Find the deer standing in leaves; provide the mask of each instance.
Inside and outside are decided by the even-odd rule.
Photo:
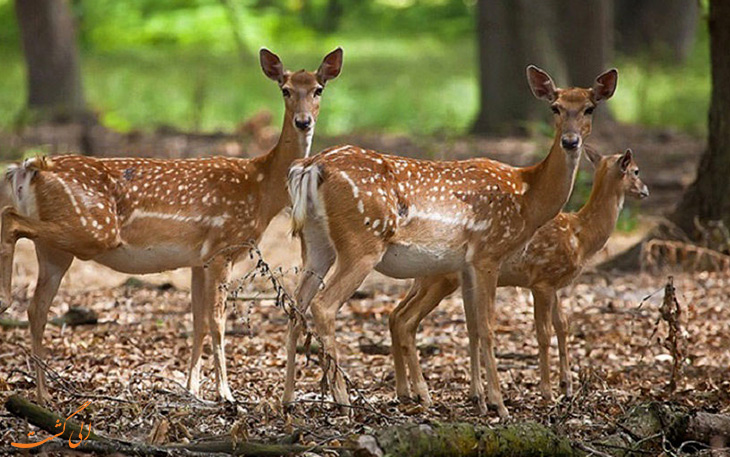
[[[528,82],[535,96],[548,102],[555,113],[555,138],[548,156],[536,166],[519,168],[482,158],[459,161],[426,161],[390,156],[352,146],[334,147],[310,158],[296,161],[289,174],[289,188],[293,204],[292,214],[294,231],[301,237],[304,269],[295,297],[302,312],[311,305],[315,328],[322,342],[326,357],[325,368],[336,403],[350,405],[343,374],[338,369],[335,342],[335,319],[338,310],[373,269],[395,278],[419,278],[448,273],[459,273],[465,286],[464,300],[473,315],[469,320],[478,339],[486,367],[488,399],[502,417],[509,415],[501,396],[494,352],[493,310],[500,264],[512,253],[524,245],[538,228],[556,216],[571,194],[584,139],[591,132],[591,114],[598,104],[613,95],[617,81],[617,70],[610,70],[598,77],[593,88],[557,88],[548,74],[534,66],[527,67]],[[283,402],[292,402],[294,387],[296,344],[301,328],[292,321],[289,331],[286,381]],[[487,412],[478,360],[472,360],[472,394],[482,412]],[[320,283],[334,263],[334,271],[319,292]]]
[[[538,229],[523,250],[517,251],[501,264],[498,286],[513,286],[529,288],[533,294],[535,322],[539,351],[540,390],[545,400],[551,400],[549,357],[550,335],[550,319],[557,335],[560,363],[560,384],[562,392],[568,397],[573,396],[567,348],[568,325],[556,292],[571,283],[581,272],[586,262],[604,246],[614,228],[626,196],[643,199],[648,196],[648,189],[639,177],[639,171],[631,152],[604,157],[589,148],[585,148],[586,154],[595,167],[594,182],[588,202],[576,213],[560,213],[557,217]],[[428,406],[432,403],[418,360],[415,338],[419,324],[439,303],[442,299],[456,290],[460,284],[459,275],[451,274],[416,279],[407,295],[390,315],[390,328],[396,376],[396,391],[399,398],[409,398],[412,391],[416,400]],[[470,343],[470,351],[478,351],[475,323],[468,323]],[[474,310],[466,310],[467,319],[474,319]],[[479,360],[477,354],[471,354],[472,361]]]
[[[8,170],[6,180],[14,205],[3,210],[0,246],[0,313],[11,303],[11,278],[15,243],[20,238],[30,238],[35,244],[39,267],[36,290],[28,310],[33,356],[43,356],[42,338],[49,308],[64,275],[75,257],[94,261],[124,273],[144,274],[186,267],[192,268],[191,294],[194,333],[187,387],[195,395],[199,394],[202,343],[207,332],[211,335],[218,395],[227,400],[233,399],[227,380],[224,354],[225,298],[218,286],[228,280],[232,262],[248,250],[247,244],[258,241],[271,220],[288,202],[286,187],[287,170],[295,159],[308,156],[324,85],[341,72],[342,50],[338,48],[325,57],[317,72],[285,71],[279,57],[264,48],[260,52],[261,66],[266,76],[278,83],[285,101],[284,123],[278,143],[268,154],[252,159],[218,157],[177,160],[134,158],[99,159],[72,155],[28,160]],[[38,398],[42,400],[49,398],[43,370],[36,364]]]

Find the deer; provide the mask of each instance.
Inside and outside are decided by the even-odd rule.
[[[600,75],[591,88],[557,88],[547,72],[531,65],[526,70],[529,85],[534,95],[550,104],[555,120],[555,136],[547,157],[536,165],[520,168],[484,158],[455,161],[436,161],[412,159],[384,154],[350,145],[333,147],[309,158],[296,160],[289,171],[288,184],[292,202],[292,227],[302,246],[303,271],[294,294],[301,314],[311,308],[315,332],[322,344],[325,373],[335,401],[345,411],[350,403],[342,370],[338,367],[335,340],[335,321],[338,310],[373,269],[396,279],[418,278],[442,274],[459,274],[466,285],[464,299],[475,315],[469,321],[477,333],[487,374],[487,398],[501,417],[509,416],[501,395],[494,353],[493,310],[500,264],[512,253],[523,246],[538,228],[556,216],[571,194],[584,139],[590,134],[594,107],[613,96],[619,74],[614,68]],[[296,343],[304,325],[299,322],[290,322],[287,340],[287,368],[282,402],[292,404],[294,395]],[[479,365],[472,360],[472,395],[481,413],[487,412]],[[334,264],[334,270],[321,287],[323,280]]]
[[[193,320],[193,340],[187,387],[194,396],[199,396],[202,345],[206,335],[210,333],[216,377],[217,394],[222,400],[233,401],[225,366],[224,337],[226,320],[225,297],[218,285],[228,281],[232,264],[254,244],[258,242],[270,222],[289,202],[286,187],[287,169],[295,159],[309,156],[324,86],[341,73],[343,50],[338,48],[326,55],[317,71],[287,71],[277,55],[264,48],[260,50],[260,64],[265,75],[278,84],[284,100],[285,110],[282,130],[277,143],[268,153],[251,159],[223,157],[184,159],[119,158],[97,158],[75,155],[33,158],[8,168],[6,179],[13,204],[3,210],[0,240],[0,312],[10,305],[12,268],[15,244],[19,238],[28,238],[34,243],[39,266],[37,285],[28,310],[33,357],[43,357],[42,339],[50,306],[73,259],[91,260],[123,273],[144,274],[186,267],[191,269],[191,297]],[[41,402],[49,398],[44,372],[36,362],[37,396]]]
[[[558,340],[560,388],[566,397],[572,397],[569,354],[567,350],[568,324],[557,295],[559,290],[571,284],[581,273],[587,262],[605,245],[614,229],[626,196],[642,200],[650,195],[648,189],[639,177],[639,169],[629,148],[623,153],[604,157],[588,146],[584,148],[585,153],[595,168],[594,181],[588,202],[576,213],[561,212],[558,216],[537,230],[524,249],[516,251],[501,264],[497,287],[512,286],[530,289],[533,297],[534,315],[539,351],[540,392],[546,401],[553,401],[550,380],[549,356],[550,342],[550,317]],[[458,289],[461,281],[457,274],[416,278],[407,294],[390,315],[389,323],[396,377],[396,392],[400,401],[415,400],[428,408],[432,403],[418,360],[415,339],[419,323],[437,307],[441,300]],[[467,323],[471,351],[478,351],[473,323]],[[474,310],[466,310],[467,319],[474,319]],[[471,354],[472,360],[478,360],[478,354]]]

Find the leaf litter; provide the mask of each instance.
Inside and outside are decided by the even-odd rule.
[[[217,402],[211,351],[206,341],[200,399],[192,397],[185,388],[192,331],[188,291],[167,284],[162,287],[135,281],[73,293],[62,288],[52,306],[51,316],[62,314],[71,306],[93,309],[99,316],[97,325],[47,327],[43,339],[48,352],[44,366],[53,398],[49,407],[62,414],[75,409],[87,398],[93,402],[85,411],[95,430],[119,438],[155,443],[182,442],[229,434],[234,440],[280,440],[284,435],[304,444],[342,443],[348,435],[404,422],[453,421],[497,423],[496,413],[480,416],[468,399],[469,368],[465,322],[459,293],[449,297],[423,322],[417,338],[421,362],[434,402],[433,408],[395,401],[393,365],[389,353],[388,315],[407,291],[408,283],[373,275],[339,313],[336,329],[341,368],[347,377],[353,402],[350,416],[342,416],[330,397],[322,394],[322,361],[314,338],[309,356],[298,355],[297,402],[289,409],[280,403],[284,379],[286,326],[291,312],[276,304],[294,286],[297,270],[272,267],[266,275],[260,272],[239,277],[228,285],[229,300],[226,351],[228,378],[237,403],[228,404]],[[574,439],[592,439],[615,430],[617,418],[632,405],[652,400],[671,401],[691,408],[730,413],[730,275],[723,273],[676,274],[673,279],[675,301],[682,308],[676,319],[661,319],[670,313],[664,298],[667,276],[643,274],[612,274],[588,272],[560,294],[571,325],[570,354],[575,396],[546,403],[538,392],[537,349],[530,292],[515,288],[498,289],[496,345],[502,391],[514,420],[529,420],[551,425]],[[16,392],[32,399],[35,388],[28,329],[4,327],[0,341],[0,400]],[[29,426],[3,410],[0,434],[7,442],[24,439]],[[553,391],[558,395],[556,338],[552,338],[551,369]],[[26,319],[22,307],[15,306],[2,317]],[[19,301],[27,300],[27,291],[20,290]]]

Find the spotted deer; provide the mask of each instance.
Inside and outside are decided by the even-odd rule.
[[[598,104],[613,95],[617,81],[617,70],[610,70],[599,76],[593,88],[556,88],[548,73],[530,65],[527,69],[528,82],[535,96],[549,102],[555,114],[555,134],[553,144],[547,157],[537,165],[519,168],[482,158],[459,161],[427,161],[390,156],[353,146],[342,146],[329,149],[313,157],[295,162],[289,173],[289,188],[293,203],[292,214],[294,231],[301,237],[304,271],[295,294],[301,312],[311,305],[315,328],[328,359],[327,372],[336,402],[348,406],[349,400],[342,372],[338,370],[334,331],[337,311],[373,269],[395,278],[420,278],[437,274],[458,273],[466,284],[465,302],[473,305],[475,326],[487,370],[488,399],[502,417],[507,415],[499,387],[493,344],[492,316],[499,268],[504,259],[527,242],[538,228],[557,215],[571,194],[584,139],[591,133],[591,113]],[[296,344],[301,328],[291,322],[287,344],[287,370],[283,402],[293,400]],[[472,365],[472,393],[482,413],[487,411],[477,362]],[[320,292],[320,283],[334,263],[335,269]]]
[[[287,170],[295,159],[308,156],[324,86],[340,74],[343,53],[339,48],[327,55],[316,72],[285,70],[279,58],[265,48],[260,51],[260,63],[265,75],[279,84],[285,103],[284,123],[278,142],[268,154],[252,159],[219,157],[172,160],[137,158],[96,158],[72,155],[31,159],[9,169],[6,176],[14,205],[3,210],[0,246],[1,311],[11,303],[11,277],[15,242],[22,237],[34,241],[39,265],[37,287],[28,311],[33,355],[40,357],[43,351],[42,338],[49,308],[64,275],[75,257],[94,261],[124,273],[144,274],[186,267],[192,268],[191,294],[194,333],[187,387],[195,395],[199,394],[202,343],[207,332],[211,335],[218,395],[227,400],[233,399],[227,380],[224,351],[225,298],[217,286],[228,279],[231,265],[246,249],[245,244],[258,241],[271,220],[288,202],[286,187]],[[43,370],[36,366],[37,392],[40,400],[48,397]]]
[[[581,272],[587,261],[604,246],[614,228],[626,196],[642,199],[648,196],[648,189],[639,177],[639,171],[630,149],[621,154],[603,157],[590,148],[585,148],[586,154],[595,167],[594,183],[587,203],[576,213],[562,213],[537,230],[524,249],[517,251],[502,263],[497,286],[516,286],[530,289],[534,300],[534,315],[539,351],[540,391],[546,400],[552,400],[549,365],[550,317],[557,336],[560,361],[560,385],[565,396],[573,396],[567,347],[568,325],[557,296],[558,290],[569,285]],[[418,360],[415,338],[419,324],[445,297],[455,291],[461,282],[457,274],[417,278],[406,296],[391,314],[389,322],[396,376],[396,391],[399,398],[409,398],[412,390],[416,400],[427,406],[432,403]],[[471,359],[476,362],[479,358],[475,324],[467,321],[469,332]],[[474,310],[466,310],[467,319],[474,320]]]

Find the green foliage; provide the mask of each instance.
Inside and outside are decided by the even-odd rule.
[[[637,123],[653,126],[676,127],[686,131],[701,134],[706,132],[711,84],[710,78],[709,35],[706,25],[700,28],[694,49],[687,61],[680,65],[656,62],[647,57],[628,59],[619,57],[617,66],[621,73],[619,87],[611,104],[618,121]]]
[[[342,76],[331,83],[324,95],[318,132],[330,135],[361,131],[387,131],[419,134],[441,132],[465,132],[477,108],[477,87],[473,57],[474,49],[471,40],[445,44],[429,37],[395,40],[372,38],[353,39],[332,37],[306,50],[291,50],[290,45],[270,46],[290,69],[316,69],[325,53],[341,44],[346,51]],[[119,130],[148,129],[160,125],[170,125],[185,129],[229,130],[261,109],[271,109],[278,123],[283,111],[281,96],[275,84],[263,75],[257,61],[244,64],[232,55],[163,49],[144,49],[131,52],[87,52],[82,61],[86,96],[92,109],[99,112],[103,124]],[[24,86],[21,55],[16,53],[4,56],[10,70],[0,88],[0,99],[6,109],[0,111],[0,126],[10,126],[24,102]]]
[[[279,53],[288,69],[316,69],[325,53],[339,45],[345,49],[344,73],[326,92],[317,132],[328,135],[371,130],[414,133],[465,132],[477,108],[477,84],[472,15],[473,2],[461,0],[378,0],[370,3],[353,0],[118,0],[73,0],[73,10],[77,20],[86,98],[106,126],[122,131],[168,125],[183,129],[230,130],[243,120],[262,109],[273,110],[278,123],[283,107],[277,87],[262,75],[256,53],[262,45]],[[14,116],[24,104],[23,64],[17,43],[12,43],[4,52],[9,69],[0,88],[0,100],[5,108],[0,114],[0,128],[12,125]],[[14,24],[11,2],[0,1],[0,22],[7,13]],[[244,59],[239,59],[235,35],[244,43]],[[340,5],[341,11],[335,15],[328,9],[331,4]],[[331,20],[333,27],[323,25]]]
[[[23,114],[26,98],[25,73],[22,58],[16,49],[14,52],[4,52],[0,49],[0,60],[2,63],[2,74],[0,88],[0,116],[0,128],[11,126],[19,120],[18,117]]]
[[[0,46],[7,48],[17,49],[20,42],[18,25],[16,19],[12,0],[0,0]]]
[[[473,2],[461,0],[420,0],[382,0],[367,2],[352,0],[293,0],[287,1],[253,0],[76,0],[75,11],[80,20],[80,40],[86,48],[99,51],[126,50],[143,47],[158,48],[162,47],[218,53],[236,50],[232,27],[233,22],[237,25],[236,33],[240,34],[251,52],[263,44],[278,43],[303,44],[309,46],[322,36],[347,30],[347,36],[371,36],[381,34],[401,36],[432,35],[442,39],[460,39],[473,32]]]
[[[261,109],[270,109],[278,120],[283,107],[276,86],[262,76],[255,53],[263,45],[280,54],[287,67],[315,69],[324,54],[338,45],[345,49],[344,74],[327,89],[317,132],[329,135],[362,131],[385,131],[419,135],[436,133],[454,135],[466,134],[478,107],[477,61],[474,40],[474,0],[236,0],[71,0],[78,27],[86,97],[105,125],[118,130],[147,129],[166,124],[183,129],[228,130]],[[617,58],[622,80],[611,107],[619,121],[674,127],[698,133],[705,132],[710,88],[708,34],[705,26],[688,61],[681,65],[655,62],[648,58]],[[25,102],[24,70],[12,0],[0,0],[0,57],[3,63],[3,83],[0,87],[0,129],[24,121],[19,115]],[[536,135],[553,130],[548,124],[536,123],[525,127]]]
[[[639,214],[638,205],[634,202],[627,203],[619,215],[616,226],[616,230],[620,232],[631,232],[637,229],[639,222],[638,218]]]

